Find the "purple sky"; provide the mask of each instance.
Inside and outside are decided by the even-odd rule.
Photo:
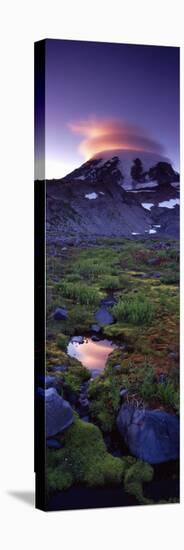
[[[75,168],[79,166],[99,148],[104,148],[107,144],[124,142],[128,145],[132,143],[158,143],[164,148],[164,152],[172,161],[175,167],[179,170],[179,49],[171,47],[124,45],[48,39],[46,43],[46,178],[61,177]],[[107,137],[103,138],[106,133]]]

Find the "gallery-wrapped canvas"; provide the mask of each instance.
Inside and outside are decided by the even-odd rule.
[[[179,48],[48,39],[35,43],[35,446],[36,506],[47,511],[179,502],[179,180]]]

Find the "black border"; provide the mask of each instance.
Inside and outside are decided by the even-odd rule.
[[[41,162],[38,173],[43,175],[43,180],[35,180],[34,189],[34,351],[34,423],[34,468],[36,476],[36,508],[46,510],[45,454],[45,403],[44,398],[39,398],[38,392],[39,380],[39,376],[45,376],[45,40],[34,44],[34,83],[35,87],[34,92],[35,116],[35,172],[36,170],[36,159],[41,151]]]

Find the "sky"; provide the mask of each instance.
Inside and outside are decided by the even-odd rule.
[[[46,178],[50,179],[62,177],[100,151],[116,149],[134,149],[161,153],[170,158],[175,168],[179,170],[179,49],[174,47],[144,46],[102,43],[60,40],[54,40],[48,39],[46,43],[45,72],[45,134]],[[41,154],[37,146],[37,152],[38,162]]]

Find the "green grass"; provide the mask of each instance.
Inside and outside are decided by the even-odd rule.
[[[87,305],[93,304],[98,304],[101,297],[101,295],[97,288],[93,288],[82,283],[75,283],[64,281],[62,281],[59,285],[59,289],[61,296],[71,299],[74,303],[84,304]]]
[[[176,272],[173,272],[166,274],[162,276],[160,280],[162,284],[174,285],[178,285],[179,283],[179,274]]]
[[[135,325],[149,324],[153,321],[155,314],[155,306],[142,294],[140,293],[135,296],[123,299],[117,304],[112,308],[112,313],[117,321],[121,321]]]

